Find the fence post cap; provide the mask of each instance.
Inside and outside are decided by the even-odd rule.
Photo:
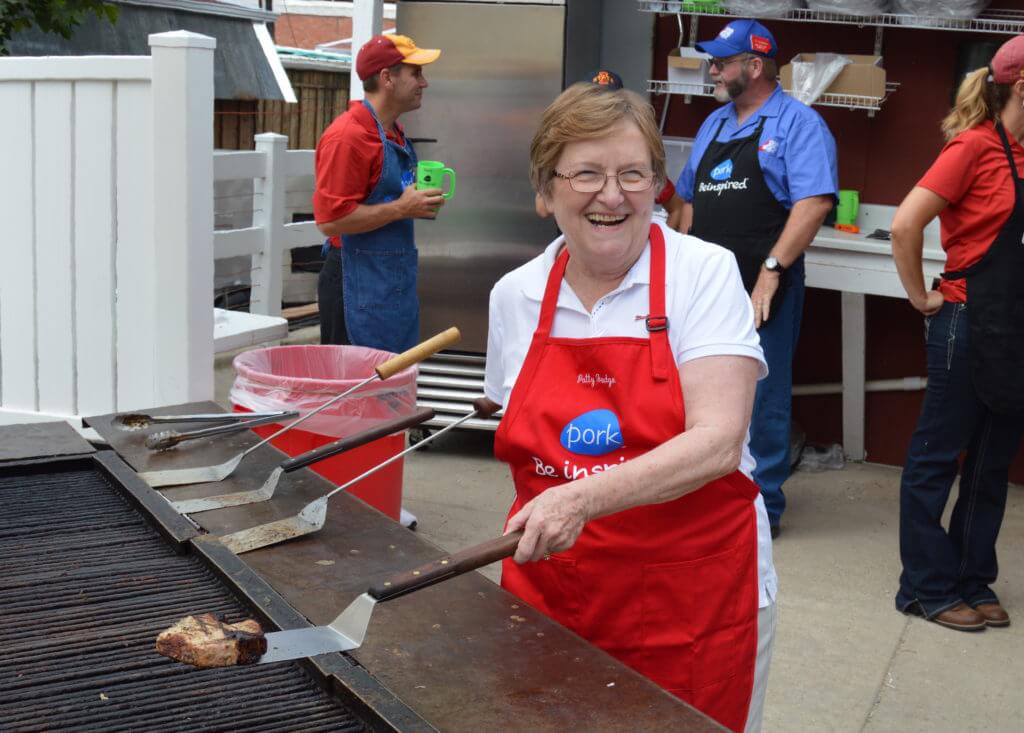
[[[216,49],[216,39],[210,36],[182,30],[159,33],[148,35],[149,47],[185,48]]]

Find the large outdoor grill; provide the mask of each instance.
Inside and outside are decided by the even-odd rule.
[[[333,485],[306,469],[287,475],[271,501],[181,516],[166,501],[255,488],[283,458],[273,447],[263,446],[220,483],[178,487],[160,494],[141,481],[135,471],[216,464],[257,442],[251,432],[195,444],[194,448],[155,455],[144,447],[146,432],[119,431],[110,415],[88,420],[115,450],[95,451],[63,423],[0,429],[0,731],[67,730],[310,731],[321,730],[478,731],[482,730],[693,731],[721,730],[715,723],[474,572],[383,604],[375,610],[363,645],[352,652],[328,654],[296,662],[200,671],[165,659],[154,651],[156,634],[188,614],[212,612],[231,622],[256,617],[268,631],[327,623],[376,579],[438,559],[445,553],[351,496],[338,495],[320,532],[236,557],[216,537],[296,512]],[[204,403],[161,408],[160,412],[213,412],[217,406]]]
[[[125,500],[103,474],[78,460],[27,466],[0,476],[0,566],[0,730],[98,730],[111,731],[168,728],[210,731],[363,731],[367,726],[296,663],[212,670],[194,670],[153,653],[155,635],[199,607],[234,621],[253,616],[199,557],[179,554]]]

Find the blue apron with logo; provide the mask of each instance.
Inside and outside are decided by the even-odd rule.
[[[414,223],[412,219],[402,219],[366,233],[342,235],[342,259],[345,324],[351,344],[395,352],[402,352],[417,344],[419,336],[419,307],[417,293],[417,252],[414,241]],[[383,147],[383,159],[380,179],[363,204],[371,205],[389,202],[400,198],[405,188],[414,182],[417,157],[407,138],[403,147],[388,139],[371,105],[364,100],[364,104],[374,118]]]

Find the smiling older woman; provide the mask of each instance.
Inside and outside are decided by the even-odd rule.
[[[746,444],[756,380],[766,372],[751,309],[733,256],[722,248],[673,231],[652,219],[655,195],[665,177],[664,153],[651,106],[633,92],[576,84],[547,108],[531,147],[531,179],[564,234],[536,258],[503,277],[492,290],[485,392],[506,410],[495,439],[496,457],[510,464],[517,492],[506,530],[525,530],[514,558],[503,564],[502,586],[732,729],[759,730],[774,624],[775,579],[767,518],[757,487],[749,478],[753,465]]]

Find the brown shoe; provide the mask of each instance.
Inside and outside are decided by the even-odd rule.
[[[986,626],[986,618],[977,610],[964,603],[959,604],[932,617],[928,620],[945,627],[961,631],[971,632],[984,630]]]
[[[986,625],[993,627],[1006,627],[1010,625],[1010,617],[1003,607],[997,602],[977,604],[974,608],[984,619]]]

